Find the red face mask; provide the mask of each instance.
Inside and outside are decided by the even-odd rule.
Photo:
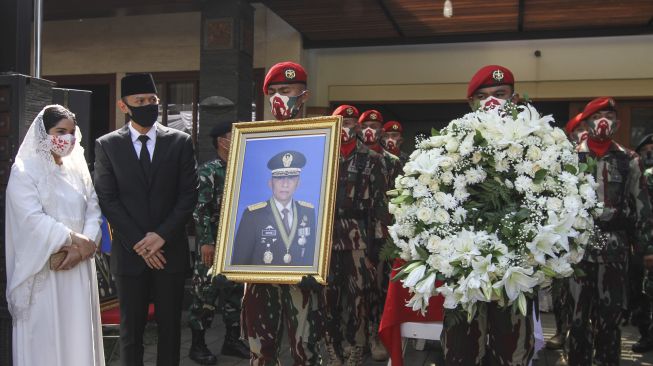
[[[271,111],[274,117],[278,120],[285,120],[294,118],[298,113],[301,108],[301,104],[298,103],[298,99],[303,95],[304,95],[306,91],[303,91],[302,93],[296,96],[287,96],[276,93],[269,97],[271,107]]]
[[[363,140],[365,144],[373,144],[377,142],[377,130],[369,127],[367,127],[362,130],[362,134]]]
[[[602,117],[592,121],[588,121],[589,133],[589,137],[595,140],[600,141],[606,141],[611,139],[616,129],[616,122],[604,117]]]
[[[387,138],[385,141],[385,146],[386,150],[394,155],[398,156],[400,152],[399,147],[399,140],[391,138]]]
[[[354,139],[355,137],[355,130],[352,128],[346,127],[342,127],[341,130],[341,142],[343,143],[347,143]]]

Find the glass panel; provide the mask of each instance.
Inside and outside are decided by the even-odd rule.
[[[187,82],[172,82],[168,83],[168,91],[166,100],[167,106],[167,123],[168,127],[174,128],[185,132],[189,134],[192,132],[193,120],[194,87],[194,82],[189,81]]]
[[[631,110],[631,146],[636,147],[643,138],[645,136],[649,134],[653,133],[653,108],[639,107],[632,107]]]

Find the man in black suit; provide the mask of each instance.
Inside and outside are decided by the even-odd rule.
[[[269,200],[251,205],[244,211],[235,240],[231,265],[276,265],[299,266],[312,266],[313,262],[315,246],[315,213],[314,206],[308,202],[293,200],[293,195],[299,184],[299,175],[306,162],[305,156],[301,153],[296,151],[283,151],[272,157],[268,162],[267,166],[271,171],[272,175],[268,183],[273,195]]]
[[[132,74],[124,77],[121,82],[122,98],[117,103],[121,111],[129,115],[131,121],[120,129],[103,136],[96,141],[95,187],[102,210],[113,228],[111,268],[116,280],[120,309],[121,322],[120,326],[121,362],[123,366],[143,366],[143,334],[147,318],[149,302],[153,299],[158,330],[157,365],[178,365],[180,357],[180,325],[185,276],[190,269],[188,243],[185,227],[197,202],[197,167],[190,135],[156,124],[159,101],[151,74]]]

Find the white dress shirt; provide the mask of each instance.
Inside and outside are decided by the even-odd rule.
[[[277,209],[283,220],[283,210],[284,208],[288,209],[288,220],[290,228],[292,229],[293,221],[293,208],[292,210],[293,204],[293,200],[292,200],[285,206],[281,203],[275,199],[273,198],[274,201]]]
[[[152,162],[155,145],[156,139],[156,135],[157,127],[158,123],[155,123],[146,134],[149,138],[146,145],[150,156],[150,160]],[[139,138],[141,134],[132,126],[131,122],[129,122],[129,126],[130,134],[137,158],[138,156],[139,158],[142,144]]]

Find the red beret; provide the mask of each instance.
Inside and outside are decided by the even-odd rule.
[[[579,113],[566,123],[565,130],[567,134],[571,134],[576,127],[582,122],[582,118],[581,120],[582,113]]]
[[[467,98],[471,97],[478,89],[502,85],[509,85],[514,86],[514,76],[510,70],[500,65],[487,65],[478,70],[469,82],[467,92]]]
[[[267,95],[267,90],[270,85],[277,84],[295,84],[297,83],[306,84],[307,80],[307,75],[303,67],[297,63],[289,62],[282,62],[276,64],[270,68],[265,78],[263,86],[263,92]]]
[[[337,116],[339,115],[348,118],[358,118],[359,116],[359,112],[357,108],[353,106],[349,105],[341,105],[335,109],[332,114],[332,116]]]
[[[402,133],[403,131],[402,125],[397,121],[389,121],[383,125],[383,131],[386,132],[398,132]]]
[[[383,123],[383,117],[381,113],[376,110],[370,110],[363,112],[360,116],[357,123],[361,124],[366,121],[375,121],[381,123]]]
[[[616,104],[613,98],[609,97],[601,97],[593,100],[588,103],[585,107],[579,118],[583,121],[595,113],[604,110],[616,110]]]

